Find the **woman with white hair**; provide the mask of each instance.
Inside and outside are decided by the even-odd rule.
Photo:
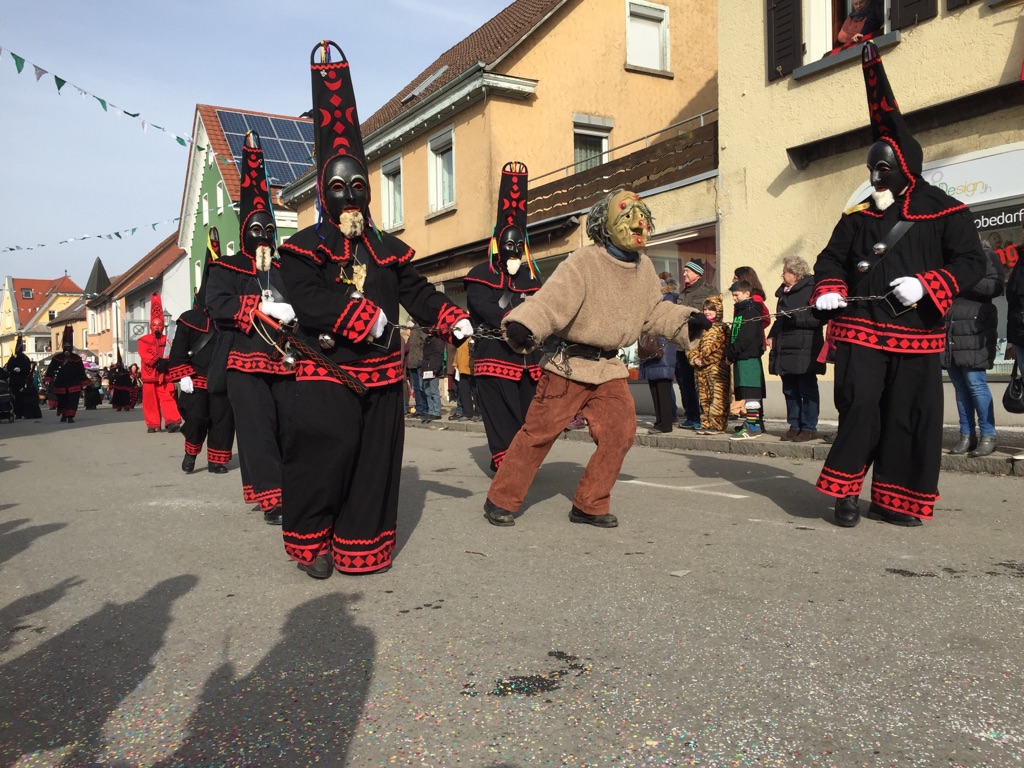
[[[816,361],[823,344],[822,322],[811,314],[810,299],[814,286],[813,273],[807,262],[799,256],[790,256],[783,259],[782,282],[775,294],[778,300],[776,318],[767,338],[769,349],[769,373],[780,376],[787,407],[788,430],[780,439],[788,441],[801,442],[818,439],[817,426],[820,404],[817,376],[825,372],[825,364]]]

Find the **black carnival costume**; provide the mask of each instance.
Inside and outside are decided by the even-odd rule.
[[[40,417],[39,410],[38,392],[35,388],[32,380],[31,361],[24,351],[24,344],[22,335],[18,334],[14,351],[4,367],[8,375],[12,399],[13,412],[16,419]],[[30,400],[34,398],[34,410]]]
[[[526,234],[528,173],[525,164],[512,162],[503,166],[499,188],[497,220],[490,243],[490,260],[474,267],[464,279],[470,319],[477,333],[474,352],[473,373],[476,382],[478,405],[483,418],[491,456],[491,470],[497,470],[511,442],[524,422],[541,374],[539,349],[525,355],[517,353],[501,338],[501,322],[505,315],[540,289],[541,284],[530,254]]]
[[[69,324],[64,327],[62,338],[62,351],[53,357],[45,373],[44,381],[55,402],[55,408],[61,417],[61,422],[73,423],[78,407],[82,391],[88,382],[82,358],[73,351],[73,341],[74,335],[73,326]]]
[[[313,48],[311,63],[320,223],[303,229],[281,245],[282,275],[298,321],[296,334],[326,362],[299,356],[281,419],[284,497],[284,542],[287,553],[313,578],[327,578],[334,569],[353,575],[389,569],[395,540],[404,433],[403,376],[400,336],[395,326],[401,303],[419,324],[451,342],[453,329],[464,338],[472,332],[466,314],[438,292],[412,267],[413,250],[395,237],[377,231],[368,215],[369,186],[348,60],[335,43],[326,40]],[[332,62],[332,49],[341,57]]]
[[[857,503],[868,467],[873,465],[871,495],[872,513],[897,525],[916,525],[932,516],[937,499],[942,439],[942,387],[940,362],[945,340],[944,317],[957,294],[972,287],[985,272],[985,258],[975,226],[965,206],[922,179],[922,149],[905,127],[874,43],[866,43],[862,56],[874,142],[867,158],[874,190],[870,198],[845,212],[815,264],[815,289],[810,302],[832,317],[832,338],[836,341],[835,400],[840,419],[839,431],[816,484],[820,491],[836,498],[836,523],[851,528],[859,519]]]
[[[206,284],[207,307],[218,328],[228,333],[224,341],[218,340],[210,373],[214,376],[222,365],[226,368],[225,385],[234,417],[242,479],[244,500],[248,503],[256,502],[269,524],[280,524],[282,511],[281,457],[278,439],[278,401],[283,393],[282,384],[293,375],[283,364],[268,326],[254,317],[256,310],[281,311],[286,318],[291,310],[286,302],[278,260],[273,258],[276,245],[276,231],[262,152],[257,134],[249,131],[243,144],[242,175],[240,189],[240,251],[233,255],[225,255],[212,262]],[[208,388],[212,393],[223,391],[220,382],[215,380]]]
[[[232,408],[226,391],[210,392],[208,384],[211,365],[217,337],[227,332],[218,330],[210,315],[206,302],[206,285],[211,264],[220,258],[219,232],[212,227],[208,235],[206,257],[201,284],[196,294],[193,308],[185,312],[177,319],[175,335],[169,356],[169,380],[179,382],[178,408],[185,421],[181,429],[185,442],[185,455],[182,461],[182,471],[191,472],[194,468],[196,459],[206,441],[208,470],[219,474],[227,471],[226,466],[231,459],[234,436],[234,424]]]

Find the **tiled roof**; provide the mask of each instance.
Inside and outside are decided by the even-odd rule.
[[[218,158],[222,157],[232,162],[222,163],[219,159],[215,161],[219,168],[230,200],[237,202],[240,198],[240,178],[236,164],[232,160],[232,154],[222,126],[217,115],[218,110],[290,120],[297,120],[296,116],[282,115],[235,108],[202,104],[196,104],[197,118],[201,118],[209,138],[210,144]],[[275,206],[283,204],[279,197],[280,187],[272,185],[272,201]],[[313,122],[303,118],[302,122]]]
[[[87,319],[86,308],[86,299],[80,298],[74,302],[56,315],[54,319],[47,322],[47,326],[54,327],[78,321],[83,321]]]
[[[12,299],[16,312],[16,324],[18,329],[26,329],[54,293],[71,294],[82,293],[81,289],[67,275],[51,280],[11,278]],[[24,298],[21,292],[25,289],[31,289],[33,298]]]
[[[491,66],[522,41],[530,32],[568,0],[516,0],[467,37],[444,53],[360,126],[365,137],[414,107],[426,97],[440,89],[478,63]],[[448,68],[430,82],[417,96],[404,103],[403,99],[423,83],[440,71],[444,66]],[[358,93],[359,62],[353,62],[353,79]]]

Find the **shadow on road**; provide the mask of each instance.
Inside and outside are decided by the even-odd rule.
[[[0,523],[0,564],[4,563],[29,548],[38,538],[60,530],[66,527],[67,523],[54,523],[20,528],[31,521],[27,519],[18,519]]]
[[[432,493],[451,498],[461,499],[471,497],[474,493],[467,489],[430,480],[421,479],[419,468],[406,466],[402,472],[401,489],[397,522],[395,557],[399,554],[411,537],[421,519],[427,500],[427,494]]]
[[[248,675],[236,677],[234,664],[225,661],[208,679],[195,712],[188,720],[186,741],[174,753],[153,768],[194,768],[198,766],[230,765],[303,766],[322,761],[327,765],[345,766],[349,745],[358,725],[369,690],[376,648],[373,632],[354,623],[349,608],[360,597],[335,593],[312,600],[292,610],[283,629],[283,638]]]
[[[50,640],[0,667],[0,676],[4,681],[4,714],[0,724],[0,764],[10,765],[23,755],[72,747],[74,752],[62,761],[67,766],[94,765],[105,747],[102,734],[105,722],[124,700],[153,670],[153,658],[163,645],[174,602],[198,584],[197,576],[185,575],[162,581],[136,600],[123,604],[110,604]]]
[[[21,632],[39,629],[24,622],[25,618],[48,608],[63,599],[72,587],[82,585],[84,581],[76,577],[70,577],[47,589],[18,599],[11,603],[0,611],[0,653],[7,652],[11,648],[17,632]]]

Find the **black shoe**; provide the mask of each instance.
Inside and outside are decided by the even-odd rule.
[[[837,500],[835,504],[834,514],[835,524],[841,527],[846,527],[851,528],[857,525],[860,519],[858,496],[848,496]]]
[[[62,415],[60,419],[61,423],[63,423],[67,422],[67,417],[63,415]]]
[[[494,525],[504,527],[515,525],[514,514],[492,503],[489,499],[485,499],[484,510],[485,516],[488,521]]]
[[[183,458],[181,465],[182,471],[186,473],[190,473],[194,470],[196,459],[196,457],[192,455],[186,454]]]
[[[215,464],[208,464],[208,472],[218,474],[224,474],[228,472],[228,468],[226,464]],[[260,509],[257,505],[256,510]]]
[[[276,505],[263,513],[264,521],[269,525],[282,525],[283,521],[283,511],[281,505]]]
[[[618,526],[617,518],[613,514],[595,515],[588,515],[573,505],[569,517],[571,522],[576,523],[584,523],[603,528],[613,528]]]
[[[923,521],[919,518],[912,515],[897,512],[886,509],[872,503],[871,508],[872,514],[882,521],[895,525],[905,527],[917,527],[922,525]]]
[[[298,568],[314,579],[326,579],[330,577],[334,569],[330,554],[324,553],[317,556],[312,564],[298,564]]]
[[[67,417],[66,422],[67,423],[74,423],[74,417]]]
[[[160,431],[158,430],[160,429],[151,427],[147,429],[147,433],[156,433]]]
[[[169,424],[166,427],[166,432],[171,433],[178,432],[181,428],[182,425],[180,421],[175,423]]]

